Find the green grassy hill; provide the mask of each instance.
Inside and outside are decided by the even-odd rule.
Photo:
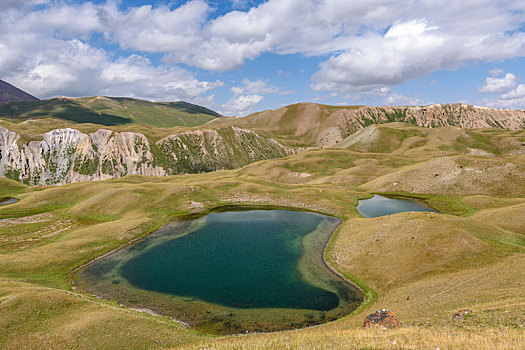
[[[129,98],[97,97],[89,97],[85,98],[56,98],[48,100],[11,102],[0,106],[0,117],[5,117],[19,121],[37,118],[56,118],[77,123],[89,123],[107,126],[113,126],[131,124],[143,124],[158,127],[168,127],[181,126],[190,127],[204,124],[220,116],[219,114],[204,107],[184,102],[153,102]]]
[[[498,128],[514,130],[525,129],[525,110],[514,110],[494,109],[463,104],[445,104],[415,107],[405,107],[343,106],[332,106],[310,103],[299,103],[277,109],[254,113],[248,117],[217,121],[221,123],[227,123],[243,128],[247,128],[291,146],[302,147],[328,147],[332,146],[358,131],[371,125],[398,122],[430,128],[453,126],[469,129],[490,128]]]
[[[31,187],[0,178],[0,197],[15,196],[21,201],[0,208],[0,349],[38,348],[97,348],[272,349],[279,348],[332,349],[336,348],[401,349],[520,349],[525,347],[523,316],[525,312],[525,247],[524,224],[525,142],[523,131],[492,129],[467,131],[456,127],[426,128],[397,123],[376,126],[383,142],[372,144],[373,137],[341,142],[341,148],[312,149],[282,158],[256,162],[239,169],[163,177],[127,176],[119,179],[52,186]],[[150,233],[171,219],[223,205],[254,205],[308,209],[339,217],[343,222],[325,249],[325,259],[331,267],[361,287],[368,296],[367,302],[351,315],[323,325],[294,331],[221,337],[198,333],[162,316],[155,316],[121,306],[117,300],[103,300],[74,290],[71,272],[84,263],[111,250]],[[439,213],[405,213],[372,219],[360,218],[355,208],[358,199],[370,197],[375,192],[417,197],[437,209]],[[389,309],[404,323],[402,328],[391,330],[362,329],[364,317],[378,309]],[[474,314],[464,319],[455,319],[451,316],[461,308],[470,308]]]

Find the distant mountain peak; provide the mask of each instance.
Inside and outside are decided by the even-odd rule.
[[[7,118],[32,119],[37,118],[55,118],[78,123],[88,123],[108,126],[137,123],[158,127],[168,127],[181,126],[190,127],[199,126],[222,116],[218,113],[204,107],[181,101],[175,102],[154,102],[126,97],[109,97],[105,96],[83,97],[69,97],[63,96],[44,100],[31,101],[18,99],[0,103],[0,117]]]
[[[39,100],[39,99],[16,87],[0,79],[0,105],[10,102],[17,101],[35,101]]]

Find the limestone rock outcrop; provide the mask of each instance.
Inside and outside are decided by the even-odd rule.
[[[454,126],[467,129],[489,128],[493,127],[511,130],[525,129],[525,110],[505,109],[499,109],[463,104],[436,104],[428,106],[414,107],[378,107],[368,106],[355,109],[343,109],[333,112],[329,117],[334,125],[337,125],[340,134],[338,138],[333,138],[327,145],[343,139],[347,136],[371,124],[379,124],[391,122],[401,122],[424,127],[432,127]]]
[[[256,113],[250,116],[238,119],[235,125],[244,128],[249,128],[257,132],[263,132],[278,140],[288,140],[292,134],[294,140],[299,140],[302,145],[322,147],[330,147],[362,129],[374,124],[380,124],[394,122],[400,122],[430,128],[446,126],[454,126],[467,129],[496,127],[511,130],[525,129],[525,110],[511,109],[499,109],[461,104],[438,104],[414,107],[410,106],[377,106],[353,106],[343,107],[327,106],[311,103],[301,103],[272,110]]]
[[[0,175],[32,185],[63,184],[73,182],[100,180],[119,177],[132,174],[141,175],[162,176],[174,174],[191,173],[235,168],[257,160],[281,157],[291,154],[292,150],[271,139],[264,138],[254,132],[233,127],[228,127],[216,130],[197,130],[171,135],[153,144],[141,133],[129,132],[119,132],[103,129],[87,134],[71,128],[53,130],[42,135],[42,140],[29,142],[20,146],[18,142],[20,135],[0,126]]]

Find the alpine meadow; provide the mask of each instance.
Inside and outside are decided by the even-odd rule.
[[[521,349],[525,347],[525,83],[525,4],[521,1],[436,2],[275,0],[83,1],[22,0],[0,2],[0,349]]]

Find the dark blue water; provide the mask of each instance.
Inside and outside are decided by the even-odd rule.
[[[249,211],[212,213],[205,217],[205,224],[197,230],[187,235],[169,240],[137,255],[121,266],[119,273],[132,285],[142,289],[199,299],[208,302],[231,307],[252,308],[285,308],[319,310],[330,310],[338,306],[339,298],[337,294],[312,285],[302,279],[298,267],[298,263],[303,254],[303,237],[315,230],[321,222],[329,217],[313,213],[281,210],[251,210]],[[137,252],[149,245],[148,238],[137,245]]]
[[[375,194],[374,197],[369,199],[359,200],[356,210],[364,217],[373,218],[393,214],[404,212],[416,212],[420,211],[427,212],[438,212],[434,208],[428,207],[409,199],[389,198]]]

